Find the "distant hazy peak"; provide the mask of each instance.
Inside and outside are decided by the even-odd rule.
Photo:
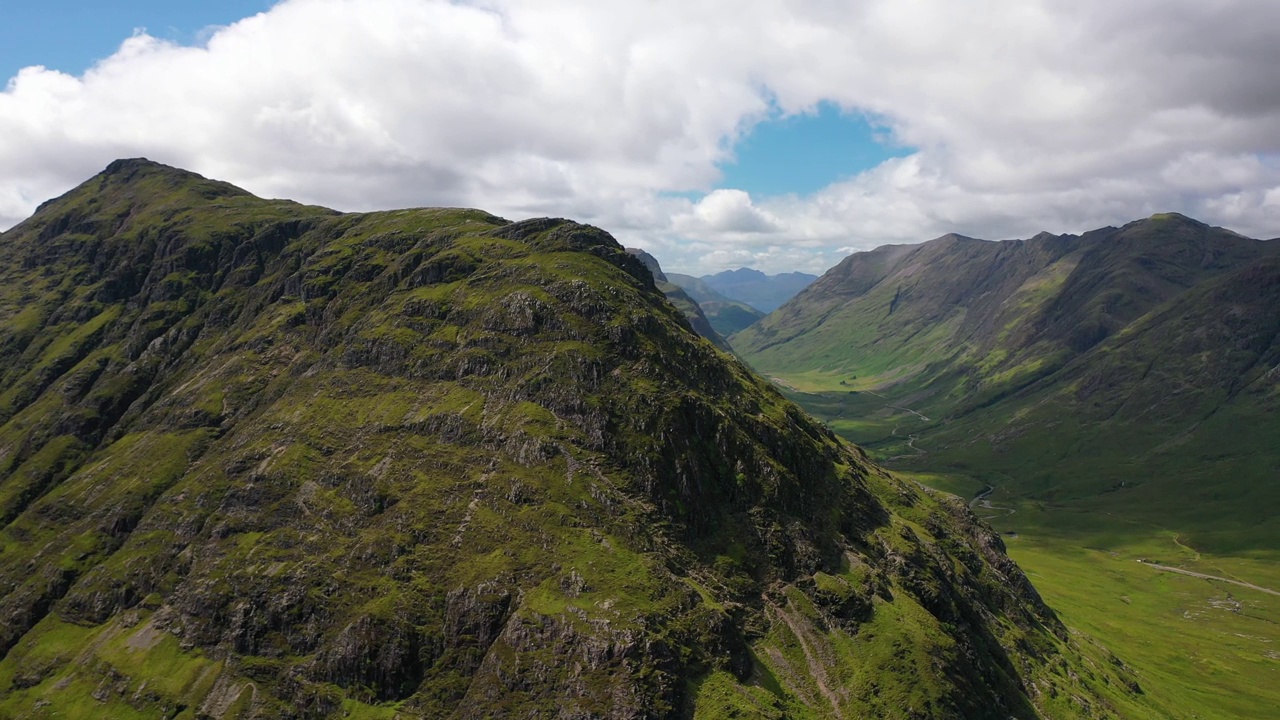
[[[737,269],[727,270],[708,276],[704,276],[705,279],[715,278],[722,279],[731,279],[736,281],[747,280],[753,281],[764,279],[768,277],[765,273],[751,268],[739,268]]]

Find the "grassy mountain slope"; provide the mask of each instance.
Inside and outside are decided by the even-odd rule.
[[[1269,398],[1279,303],[1268,288],[1280,245],[1253,240],[1176,215],[1161,216],[1076,237],[1042,235],[1030,240],[993,243],[950,236],[919,246],[891,247],[852,256],[782,309],[732,339],[735,347],[759,369],[801,389],[831,392],[838,401],[886,409],[891,417],[906,407],[918,413],[892,425],[865,416],[858,439],[900,454],[907,465],[917,453],[905,446],[908,430],[932,453],[927,462],[1017,475],[1019,488],[1048,500],[1091,497],[1125,487],[1129,492],[1152,476],[1203,474],[1210,467],[1218,482],[1230,480],[1235,462],[1256,475],[1279,452],[1261,439],[1276,430]],[[1269,493],[1270,482],[1258,484],[1226,501],[1251,504],[1257,493]],[[852,390],[866,392],[867,398],[840,397]]]
[[[1018,475],[1020,487],[1047,501],[1085,501],[1092,506],[1123,505],[1127,516],[1157,519],[1183,529],[1185,542],[1209,552],[1280,549],[1280,487],[1271,476],[1280,459],[1280,338],[1280,258],[1268,257],[1190,288],[1065,366],[1053,378],[929,432],[933,452],[959,465]]]
[[[765,372],[784,375],[806,389],[913,387],[917,401],[949,415],[986,402],[1050,374],[1148,312],[1201,281],[1235,269],[1252,259],[1276,254],[1278,248],[1172,214],[1076,236],[1040,235],[1025,241],[988,242],[951,235],[917,246],[891,246],[851,256],[774,314],[731,339],[736,350]]]
[[[949,237],[920,246],[885,248],[851,257],[787,306],[731,340],[758,369],[799,390],[792,397],[895,469],[911,472],[922,482],[973,498],[978,511],[1004,531],[1018,534],[1011,550],[1071,625],[1099,635],[1139,668],[1147,690],[1203,717],[1252,717],[1276,706],[1276,596],[1229,583],[1233,579],[1280,590],[1275,560],[1280,559],[1280,493],[1273,472],[1280,463],[1280,409],[1277,405],[1280,244],[1252,240],[1175,215],[1161,215],[1120,228],[1000,244]],[[1193,579],[1139,565],[1144,559],[1226,580]]]
[[[268,200],[163,165],[122,160],[0,237],[0,654],[0,716],[15,717],[843,717],[1129,717],[1178,715],[1141,695],[1130,672],[1104,650],[1065,630],[1003,550],[1002,542],[962,504],[887,475],[691,329],[641,264],[601,230],[558,219],[510,223],[479,211],[433,209],[349,215]]]
[[[743,302],[729,298],[717,291],[701,278],[671,272],[667,277],[669,281],[677,285],[698,303],[706,313],[709,321],[719,334],[725,337],[744,329],[766,315],[765,313]]]

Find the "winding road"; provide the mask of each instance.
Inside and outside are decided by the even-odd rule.
[[[987,498],[996,490],[995,486],[988,484],[986,488],[975,496],[969,503],[970,509],[976,513],[979,509],[983,510],[1002,511],[1004,516],[1009,516],[1016,513],[1016,509],[1008,507],[994,506]],[[998,513],[993,515],[979,516],[984,520],[989,520],[1002,515]]]
[[[891,409],[893,409],[907,412],[915,415],[926,422],[931,422],[930,418],[913,409],[904,407],[891,405],[886,402],[890,399],[885,396],[875,392],[867,390],[863,390],[862,392],[884,400],[886,400],[885,406]]]
[[[1137,562],[1149,567],[1168,572],[1176,573],[1202,579],[1224,582],[1244,587],[1273,595],[1280,596],[1280,592],[1246,582],[1227,578],[1200,573],[1150,562],[1144,559],[1137,559]]]

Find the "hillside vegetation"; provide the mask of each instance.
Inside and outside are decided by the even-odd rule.
[[[1040,235],[1025,241],[990,242],[950,235],[918,246],[893,246],[851,256],[781,309],[730,339],[736,350],[842,435],[866,446],[877,459],[932,486],[973,498],[976,510],[1002,530],[1017,535],[1010,548],[1070,624],[1096,634],[1137,665],[1149,690],[1202,717],[1252,717],[1277,704],[1276,597],[1231,582],[1280,589],[1280,489],[1274,473],[1280,462],[1280,243],[1254,240],[1171,213],[1076,236]],[[1134,561],[1147,560],[1225,580],[1188,579]]]
[[[816,395],[806,401],[852,436],[897,458],[899,464],[1015,477],[998,485],[1045,501],[1082,500],[1119,492],[1133,513],[1185,520],[1203,549],[1280,548],[1279,489],[1268,473],[1280,460],[1277,380],[1280,376],[1280,244],[1252,240],[1175,214],[1075,236],[1041,235],[1026,241],[990,242],[949,236],[918,246],[894,246],[851,256],[779,311],[732,338],[733,346],[759,370]],[[1231,517],[1234,529],[1198,527],[1194,516]],[[914,434],[928,457],[906,443]]]
[[[895,479],[691,329],[642,264],[599,229],[553,218],[511,223],[479,211],[438,209],[352,214],[257,198],[231,186],[143,160],[118,161],[0,239],[0,717],[235,718],[266,717],[853,718],[1168,717],[1180,712],[1148,697],[1122,660],[1062,625],[1004,550],[1003,541],[959,500]]]

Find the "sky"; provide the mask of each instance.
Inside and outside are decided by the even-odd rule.
[[[0,0],[0,229],[10,227],[119,157],[142,156],[231,182],[265,197],[282,197],[354,211],[420,206],[477,206],[511,219],[550,215],[590,222],[657,256],[667,270],[700,275],[734,267],[821,272],[852,252],[890,243],[917,243],[950,232],[991,239],[1083,231],[1173,210],[1262,239],[1280,235],[1280,3],[1269,0],[782,0],[235,0],[228,2]]]

